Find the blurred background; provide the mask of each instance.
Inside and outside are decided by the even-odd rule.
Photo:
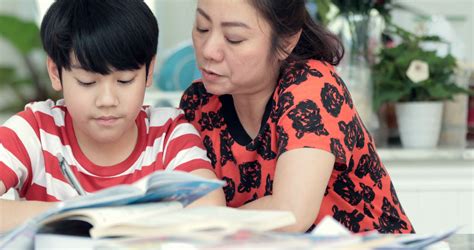
[[[338,69],[350,91],[361,118],[374,137],[382,160],[391,175],[401,201],[417,232],[430,232],[462,225],[461,233],[474,233],[474,99],[472,95],[474,86],[474,0],[397,0],[388,1],[378,0],[307,0],[307,7],[312,17],[340,36],[345,45],[346,55]],[[0,124],[30,101],[60,98],[60,94],[52,91],[45,69],[45,56],[39,40],[38,27],[45,12],[53,1],[47,0],[0,0]],[[159,21],[160,33],[154,86],[147,91],[145,104],[160,106],[177,106],[182,92],[193,80],[201,76],[195,66],[194,53],[191,42],[191,32],[197,0],[145,0]],[[433,109],[424,107],[432,103],[439,108]],[[15,194],[8,194],[7,198],[14,198]]]

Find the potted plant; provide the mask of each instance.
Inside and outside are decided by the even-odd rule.
[[[353,101],[357,107],[359,115],[366,126],[371,132],[377,128],[378,122],[374,119],[375,115],[372,108],[372,99],[366,97],[372,95],[373,87],[371,76],[371,68],[374,56],[373,50],[380,45],[381,30],[383,30],[384,20],[388,19],[390,10],[394,7],[391,0],[379,1],[381,0],[313,0],[308,2],[314,4],[312,11],[317,20],[339,37],[344,46],[345,52],[344,57],[337,70],[341,77],[345,79],[347,86],[351,93]]]
[[[469,94],[469,90],[457,86],[455,82],[455,70],[457,66],[456,59],[450,54],[439,56],[437,52],[423,49],[422,44],[426,42],[444,43],[438,36],[419,36],[393,25],[389,25],[389,32],[401,38],[401,42],[396,46],[382,48],[378,55],[379,61],[373,66],[374,96],[374,106],[377,111],[384,103],[395,103],[395,109],[402,146],[410,148],[429,148],[437,146],[441,125],[443,106],[443,101],[452,99],[454,95],[462,93]]]
[[[2,105],[0,108],[0,112],[7,112],[9,113],[21,111],[26,104],[32,101],[43,100],[48,98],[57,99],[59,94],[54,93],[52,89],[48,87],[49,81],[47,75],[45,66],[38,67],[33,60],[33,53],[39,51],[44,56],[40,39],[39,29],[34,22],[22,20],[14,16],[6,15],[0,15],[0,39],[3,39],[11,44],[21,59],[26,69],[26,73],[22,73],[14,67],[7,65],[0,65],[0,90],[2,101]],[[6,98],[11,96],[8,103],[4,103]]]

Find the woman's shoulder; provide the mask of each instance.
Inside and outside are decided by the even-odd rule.
[[[278,84],[279,93],[293,91],[297,89],[303,92],[309,91],[315,88],[320,89],[328,85],[336,88],[341,92],[347,91],[346,87],[343,81],[337,73],[333,65],[319,60],[309,59],[311,60],[305,60],[292,62],[283,67]],[[313,91],[312,93],[317,93]]]
[[[298,72],[301,73],[307,73],[311,74],[315,76],[324,76],[324,73],[328,73],[329,72],[334,71],[334,66],[326,62],[314,59],[309,59],[307,60],[303,60],[295,61],[287,63],[285,67],[284,68],[284,73]]]
[[[196,80],[184,91],[181,100],[180,107],[184,109],[198,105],[198,106],[207,104],[209,100],[209,99],[212,95],[207,92],[201,80]]]
[[[333,65],[317,60],[308,60],[290,63],[284,69],[281,74],[274,100],[278,107],[285,110],[292,106],[298,107],[302,110],[322,109],[325,110],[322,114],[328,114],[338,119],[346,118],[350,118],[354,115],[353,103],[349,91],[342,79],[337,73]],[[341,117],[341,111],[343,114]]]
[[[210,109],[211,110],[217,108],[213,106],[215,106],[216,100],[218,97],[207,92],[201,80],[196,80],[185,90],[182,96],[180,104],[180,108],[184,110],[186,119],[189,121],[194,121],[199,112]]]
[[[209,95],[207,92],[201,79],[196,79],[198,80],[194,80],[191,85],[187,88],[185,89],[184,94],[188,94],[197,95],[195,94],[202,95]]]

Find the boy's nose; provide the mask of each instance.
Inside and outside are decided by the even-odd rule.
[[[113,85],[114,84],[104,83],[100,89],[99,87],[99,92],[96,99],[96,106],[99,107],[106,107],[117,106],[119,103],[118,96],[116,95],[116,91]]]

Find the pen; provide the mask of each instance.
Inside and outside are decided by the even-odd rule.
[[[86,193],[73,173],[70,168],[70,167],[65,160],[63,156],[58,154],[57,157],[58,158],[61,170],[64,176],[69,183],[71,185],[72,185],[79,195],[87,195]]]

